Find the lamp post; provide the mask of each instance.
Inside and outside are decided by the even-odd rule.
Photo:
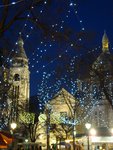
[[[14,131],[17,127],[17,124],[14,122],[13,121],[10,125],[13,137],[14,139]],[[15,146],[15,144],[16,143],[12,142],[12,150],[14,150]]]
[[[89,141],[89,129],[91,128],[91,124],[90,123],[86,123],[85,126],[88,131],[87,140],[87,146],[88,150],[90,150]]]
[[[12,130],[15,130],[17,126],[18,125],[14,122],[12,122],[10,126]]]
[[[113,134],[113,127],[111,130],[112,136]]]
[[[47,129],[46,127],[47,133],[47,150],[51,149],[50,148],[50,120],[51,108],[52,110],[51,105],[48,104],[46,108],[46,123]]]
[[[90,133],[93,137],[94,136],[96,135],[96,131],[93,127],[90,131]]]

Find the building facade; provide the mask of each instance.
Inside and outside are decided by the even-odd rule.
[[[24,47],[24,43],[22,38],[20,37],[19,36],[17,43],[15,53],[13,56],[11,60],[8,68],[2,68],[2,82],[6,82],[9,86],[10,87],[6,90],[5,95],[7,95],[7,97],[5,101],[6,105],[5,112],[7,115],[8,121],[9,123],[14,122],[19,122],[19,114],[21,111],[25,111],[28,110],[29,100],[29,93],[30,87],[29,85],[30,75],[28,63],[28,59],[25,52]],[[0,98],[3,99],[4,99],[4,96]],[[1,108],[3,108],[2,106],[2,102],[1,104]],[[2,89],[2,93],[4,92]]]
[[[86,79],[85,81],[79,80],[79,90],[83,92],[85,96],[86,95],[87,95],[86,100],[90,99],[90,103],[93,103],[93,105],[91,109],[91,113],[88,115],[87,120],[96,131],[96,135],[95,137],[91,136],[91,144],[93,145],[92,149],[96,149],[96,147],[102,149],[108,149],[113,148],[113,142],[111,129],[113,128],[113,56],[110,52],[109,45],[109,40],[105,31],[104,34],[102,38],[102,51],[101,53],[95,61],[93,62],[92,67],[90,71],[90,78]]]
[[[53,144],[57,143],[58,138],[66,139],[70,137],[70,135],[72,139],[72,134],[73,122],[70,122],[70,124],[68,120],[65,119],[70,118],[70,121],[73,115],[73,106],[75,105],[76,101],[76,99],[68,92],[63,88],[62,88],[51,100],[47,105],[45,108],[44,114],[41,114],[39,117],[39,127],[37,129],[37,133],[39,136],[37,140],[37,142],[41,142],[46,145],[47,139],[47,135],[48,127],[52,129],[49,129],[49,139],[50,145]],[[69,133],[69,129],[70,127],[70,131]],[[67,129],[67,133],[66,135],[66,131]],[[41,124],[42,128],[40,126]]]
[[[17,42],[17,47],[15,56],[12,59],[11,65],[9,71],[10,76],[9,77],[9,83],[11,84],[11,88],[9,92],[12,92],[12,100],[9,100],[11,105],[10,106],[9,110],[10,110],[11,121],[18,121],[19,114],[18,113],[23,110],[24,111],[28,109],[29,97],[29,89],[30,91],[29,82],[30,74],[28,64],[28,59],[25,52],[23,45],[24,45],[23,39],[20,37]],[[18,110],[15,110],[16,109]],[[14,113],[15,112],[17,113]]]
[[[102,39],[102,52],[100,55],[93,64],[92,67],[91,77],[92,85],[92,90],[93,90],[95,86],[96,92],[97,103],[95,106],[93,112],[92,110],[92,115],[91,120],[92,124],[97,127],[101,127],[112,128],[113,122],[113,86],[113,56],[111,53],[110,55],[109,45],[109,41],[107,36],[105,32]]]

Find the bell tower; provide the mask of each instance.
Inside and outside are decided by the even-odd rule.
[[[28,109],[29,99],[29,73],[30,75],[28,64],[28,59],[27,57],[23,45],[24,47],[24,42],[22,38],[20,37],[19,36],[17,43],[16,52],[12,59],[10,70],[10,79],[9,79],[11,84],[10,97],[10,114],[11,114],[10,121],[14,121],[18,122],[19,118],[19,113]]]

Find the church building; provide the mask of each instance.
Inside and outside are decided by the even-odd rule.
[[[96,130],[96,134],[95,137],[91,136],[90,139],[91,144],[93,149],[97,147],[100,147],[100,149],[108,149],[113,148],[113,140],[112,136],[113,136],[112,130],[113,126],[113,56],[110,52],[109,45],[109,40],[105,31],[104,34],[102,38],[102,51],[101,53],[93,63],[91,68],[90,71],[90,78],[89,78],[85,81],[79,80],[79,90],[86,94],[87,96],[86,100],[89,99],[90,99],[91,102],[93,102],[93,106],[90,113],[88,119],[87,117],[87,122],[91,124],[91,127],[95,129]]]
[[[27,109],[29,101],[29,74],[28,59],[26,55],[25,51],[23,47],[24,43],[22,38],[20,36],[17,42],[17,47],[15,56],[12,59],[11,68],[10,66],[9,75],[9,82],[12,86],[11,88],[12,94],[13,92],[11,103],[10,101],[11,106],[10,104],[11,118],[12,116],[11,120],[14,121],[18,121],[18,113],[20,110],[24,110],[23,111]],[[16,111],[13,109],[17,109]]]
[[[23,45],[24,46],[23,38],[19,37],[17,43],[15,51],[15,53],[12,57],[11,62],[10,60],[10,65],[7,69],[6,67],[2,68],[1,69],[2,75],[2,79],[1,83],[3,82],[6,86],[8,83],[9,87],[5,92],[5,89],[1,91],[4,92],[4,95],[8,95],[7,96],[5,100],[3,94],[1,94],[0,96],[2,96],[1,99],[4,99],[5,103],[5,107],[2,106],[3,104],[1,101],[1,105],[2,113],[4,112],[4,115],[2,115],[3,117],[6,113],[8,118],[7,122],[12,123],[10,122],[14,122],[18,123],[19,121],[19,113],[22,111],[26,111],[28,110],[29,100],[29,93],[30,87],[29,83],[30,73],[28,63],[28,59],[25,52]],[[3,110],[4,108],[4,111]]]

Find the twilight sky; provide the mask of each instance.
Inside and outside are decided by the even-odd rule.
[[[14,43],[15,45],[19,33],[21,32],[24,42],[24,47],[28,56],[29,60],[30,76],[30,94],[33,95],[39,94],[37,95],[43,99],[50,99],[60,88],[64,87],[68,90],[73,94],[74,93],[73,89],[75,86],[74,80],[75,81],[77,77],[76,71],[78,60],[84,59],[85,63],[90,63],[89,58],[90,54],[95,56],[95,58],[100,54],[101,50],[101,41],[104,30],[106,30],[110,43],[110,51],[112,54],[113,38],[113,0],[51,0],[44,0],[38,7],[32,8],[28,11],[23,15],[26,16],[26,20],[22,20],[21,22],[17,22],[5,33],[5,37],[7,37],[7,43],[11,42],[10,48],[13,49],[15,48]],[[16,3],[12,0],[9,6],[11,12],[8,18],[11,18],[21,6],[25,5],[31,0],[23,0]],[[32,9],[34,13],[37,20],[38,24],[40,23],[41,28],[37,27],[28,21],[32,13]],[[0,1],[0,7],[1,11],[4,7]],[[82,74],[86,73],[81,68]],[[10,55],[7,56],[10,58]],[[51,95],[48,94],[51,93]]]
[[[31,70],[31,81],[34,75],[36,79],[31,83],[31,94],[33,94],[38,91],[37,88],[37,84],[41,85],[41,81],[43,81],[42,76],[42,72],[50,73],[50,76],[48,80],[49,84],[46,84],[51,87],[56,80],[55,77],[54,72],[52,75],[52,71],[57,70],[55,66],[62,66],[63,62],[59,60],[59,56],[65,54],[71,58],[67,61],[70,61],[75,55],[75,59],[80,58],[85,56],[87,60],[87,54],[91,52],[93,55],[93,52],[96,58],[99,55],[101,51],[100,46],[101,48],[101,41],[103,34],[104,30],[106,30],[108,36],[110,41],[110,50],[112,54],[113,29],[113,0],[108,0],[110,1],[104,0],[94,0],[96,1],[87,0],[73,1],[69,0],[67,5],[65,4],[60,5],[60,1],[58,5],[58,1],[56,6],[60,6],[60,7],[63,12],[64,13],[59,14],[55,14],[55,16],[52,16],[50,21],[49,24],[51,24],[55,21],[54,25],[58,26],[57,29],[60,30],[62,24],[63,27],[64,25],[64,31],[67,26],[67,29],[72,30],[72,36],[70,36],[70,41],[68,45],[66,42],[61,42],[54,44],[52,43],[50,47],[49,48],[49,41],[48,39],[45,43],[48,45],[47,48],[47,52],[43,53],[42,55],[46,57],[49,56],[47,63],[42,57],[43,63],[42,63],[40,58],[39,63],[39,68],[38,65],[31,66],[36,63],[31,62],[30,66]],[[79,36],[77,36],[77,32],[82,32],[80,31],[91,33],[91,36],[89,36],[89,39],[85,41],[84,38],[79,38]],[[80,41],[86,48],[87,49],[81,48],[78,51],[78,48],[73,48],[73,44],[71,45],[71,41],[74,45],[76,42]],[[56,91],[57,91],[63,86],[67,88],[68,90],[68,84],[66,87],[64,81],[60,80],[58,86],[55,85]],[[42,46],[43,45],[45,44],[38,44],[37,47],[43,50],[47,47]],[[34,54],[37,61],[39,59],[35,56],[40,52],[38,51],[37,50]],[[34,73],[35,70],[39,70],[39,73],[37,74]],[[45,87],[41,89],[45,90],[46,86]],[[56,9],[54,5],[52,8]],[[44,63],[45,67],[42,67]],[[63,70],[63,67],[61,67],[61,70]],[[51,85],[50,82],[52,82],[53,83]],[[54,93],[56,92],[53,89]],[[51,11],[49,12],[53,12],[55,11]],[[65,52],[67,49],[67,53]],[[65,21],[62,23],[60,22]],[[34,62],[36,62],[35,59]],[[76,67],[76,65],[73,66]],[[38,81],[38,83],[35,82]],[[54,19],[57,18],[56,20]],[[65,65],[66,61],[64,64]],[[52,81],[51,80],[52,77]]]

